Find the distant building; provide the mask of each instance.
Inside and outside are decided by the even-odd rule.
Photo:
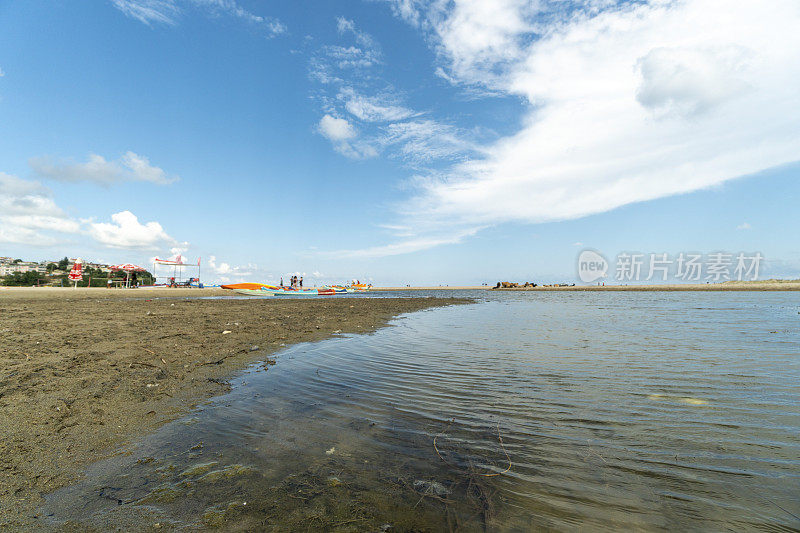
[[[0,263],[0,276],[9,276],[16,272],[23,273],[29,272],[46,273],[46,263],[26,262],[20,262],[16,263],[10,262],[12,263]]]
[[[22,273],[31,272],[36,272],[40,274],[47,274],[47,266],[50,264],[58,265],[60,259],[52,261],[45,260],[37,262],[28,261],[14,262],[18,259],[10,257],[0,257],[0,277],[10,276],[16,272]],[[105,272],[111,272],[110,265],[99,263],[88,262],[84,261],[83,268],[85,269],[90,267]],[[75,258],[69,258],[69,262],[67,266],[66,271],[69,271],[76,260]],[[63,275],[65,271],[56,268],[51,275]]]

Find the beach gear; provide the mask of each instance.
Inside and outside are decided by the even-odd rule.
[[[276,296],[325,296],[338,294],[336,290],[326,287],[319,288],[299,289],[269,285],[258,283],[238,283],[236,284],[221,285],[221,288],[231,290],[244,295],[265,297]]]

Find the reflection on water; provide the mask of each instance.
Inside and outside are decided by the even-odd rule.
[[[795,530],[800,527],[800,307],[793,293],[481,293],[481,303],[417,312],[376,333],[296,346],[277,354],[275,366],[254,366],[234,381],[234,390],[146,438],[130,452],[92,466],[83,482],[50,495],[44,514],[60,528],[144,530],[219,527],[228,530],[443,531],[527,531],[531,529],[618,529]]]

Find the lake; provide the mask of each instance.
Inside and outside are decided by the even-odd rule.
[[[477,297],[476,303],[428,310],[399,317],[388,327],[368,335],[351,335],[286,348],[234,377],[232,389],[111,458],[90,466],[83,481],[50,495],[42,514],[50,524],[69,529],[167,530],[216,526],[226,530],[443,531],[613,530],[747,530],[796,531],[800,526],[800,300],[792,292],[449,292],[445,295]]]

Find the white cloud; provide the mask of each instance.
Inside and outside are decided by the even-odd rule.
[[[243,8],[235,0],[111,0],[112,4],[126,15],[148,25],[155,23],[160,24],[172,25],[176,24],[182,12],[181,4],[201,9],[211,16],[227,15],[255,25],[264,29],[269,37],[275,36],[287,32],[285,25],[275,18],[257,15]]]
[[[58,241],[47,232],[55,231],[63,234],[78,233],[81,227],[79,221],[68,216],[55,202],[49,189],[34,181],[25,180],[12,175],[0,172],[0,242],[9,242],[27,244],[34,246],[48,246]]]
[[[4,77],[5,75],[5,73],[1,67],[0,69],[0,77]]]
[[[258,269],[257,265],[251,264],[240,266],[232,266],[226,262],[218,262],[216,256],[211,255],[206,262],[206,264],[216,276],[223,276],[229,282],[232,276],[239,278],[252,275],[254,271]]]
[[[178,176],[170,176],[161,168],[151,165],[148,159],[128,150],[120,159],[112,162],[97,154],[90,154],[88,160],[84,163],[78,163],[68,160],[56,160],[47,156],[34,157],[29,159],[29,165],[37,176],[65,182],[77,182],[84,181],[104,185],[127,181],[140,181],[163,185],[179,180]]]
[[[227,262],[223,262],[218,265],[216,263],[216,256],[210,256],[208,263],[212,270],[216,273],[220,275],[224,275],[229,274],[233,270]]]
[[[431,32],[443,69],[454,81],[525,98],[523,127],[515,134],[486,146],[439,177],[420,182],[418,193],[398,210],[403,222],[418,229],[449,227],[455,236],[468,227],[515,221],[532,223],[577,218],[629,204],[693,191],[800,159],[800,39],[800,6],[795,0],[770,0],[766,2],[727,2],[723,0],[696,0],[636,2],[583,2],[572,12],[561,2],[540,2],[459,0],[450,4],[394,1],[394,10]]]
[[[426,9],[434,10],[435,4],[430,0],[386,0],[390,5],[395,15],[403,19],[414,27],[418,27],[425,21],[424,12]]]
[[[355,128],[345,119],[335,117],[325,114],[319,122],[319,130],[325,137],[334,142],[338,142],[351,139],[356,136]]]
[[[364,142],[352,142],[358,134],[355,129],[346,119],[335,117],[327,114],[323,116],[318,125],[318,131],[332,142],[335,149],[344,155],[356,159],[372,157],[377,155],[375,148]]]
[[[343,17],[337,17],[337,29],[340,34],[343,34],[349,32],[356,32],[354,21],[346,19]]]
[[[752,229],[752,227],[749,223],[745,222],[744,222],[736,227],[737,230],[747,230]]]
[[[171,245],[177,242],[169,236],[158,222],[153,221],[142,224],[134,214],[127,210],[111,215],[111,223],[89,223],[89,235],[102,244],[113,248],[146,249],[157,249],[165,245]]]
[[[455,2],[451,12],[434,25],[441,44],[441,51],[448,61],[450,69],[455,77],[471,82],[480,81],[484,83],[503,73],[509,64],[520,59],[523,53],[519,37],[531,31],[532,27],[525,17],[530,14],[533,3],[523,0],[495,0],[488,2],[477,0],[463,0]]]
[[[706,112],[728,100],[737,96],[751,88],[750,84],[742,79],[752,52],[739,46],[729,45],[723,47],[707,48],[660,47],[653,49],[637,61],[637,67],[641,75],[641,83],[637,91],[637,99],[643,106],[659,111],[681,115],[691,115]]]
[[[145,249],[156,249],[164,245],[172,245],[183,251],[189,243],[179,243],[167,234],[158,222],[140,223],[135,215],[128,211],[123,211],[112,215],[110,223],[96,223],[89,220],[79,220],[65,213],[54,201],[50,189],[35,181],[21,179],[15,176],[0,172],[0,242],[10,242],[34,246],[52,246],[64,242],[65,235],[87,235],[103,245],[114,248]]]

